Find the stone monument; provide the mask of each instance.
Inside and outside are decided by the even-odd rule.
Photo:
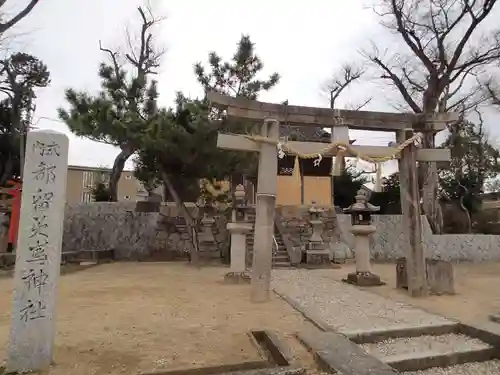
[[[380,279],[380,277],[372,272],[370,261],[370,236],[376,231],[376,227],[372,224],[371,217],[373,213],[378,212],[380,208],[369,203],[366,195],[363,190],[359,190],[355,198],[356,202],[343,211],[351,216],[351,222],[352,226],[350,231],[354,236],[354,247],[356,267],[356,272],[350,273],[344,281],[361,286],[377,286],[385,284]]]
[[[55,314],[57,287],[60,272],[62,233],[64,215],[68,156],[68,138],[64,134],[48,130],[30,131],[27,136],[24,171],[24,179],[20,217],[19,233],[14,276],[14,289],[12,305],[12,318],[10,335],[7,346],[7,373],[11,373],[45,370],[51,365],[55,330]]]
[[[235,206],[232,212],[232,221],[226,225],[231,235],[230,262],[230,272],[225,275],[225,281],[235,283],[245,283],[250,281],[250,277],[246,274],[246,235],[252,230],[253,224],[248,221],[248,207],[245,198],[246,194],[243,185],[238,185],[235,190],[234,194],[235,198]]]
[[[322,237],[323,229],[323,221],[321,216],[324,211],[323,209],[316,207],[316,203],[313,201],[309,212],[310,218],[309,222],[312,228],[312,233],[307,244],[306,253],[306,264],[311,265],[321,265],[330,264],[330,252],[327,245],[324,242]]]

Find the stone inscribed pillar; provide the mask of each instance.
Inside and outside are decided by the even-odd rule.
[[[55,312],[57,287],[60,271],[62,236],[65,202],[68,156],[68,138],[64,134],[48,130],[29,132],[27,137],[18,243],[14,276],[14,288],[12,306],[10,337],[7,346],[7,373],[43,370],[50,366],[55,332]]]

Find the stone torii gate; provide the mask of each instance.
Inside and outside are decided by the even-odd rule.
[[[279,123],[298,126],[330,127],[332,131],[332,143],[339,142],[349,144],[348,129],[371,130],[396,132],[397,139],[400,144],[411,137],[413,132],[436,132],[445,129],[447,123],[458,120],[458,115],[454,113],[437,113],[431,116],[409,113],[392,113],[330,109],[267,103],[221,95],[211,91],[207,97],[212,105],[226,110],[229,119],[236,118],[261,124],[259,135],[266,142],[258,142],[245,135],[227,134],[219,133],[217,145],[222,149],[241,151],[259,152],[258,176],[256,210],[255,235],[253,252],[251,300],[255,302],[266,302],[270,295],[270,278],[272,263],[272,252],[276,194],[277,168],[277,145],[279,141]],[[394,157],[399,159],[399,166],[403,220],[408,247],[405,252],[407,261],[408,289],[412,296],[424,295],[427,290],[425,263],[425,257],[421,236],[421,222],[416,162],[445,162],[450,160],[450,149],[419,149],[412,142]],[[365,146],[352,146],[342,150],[342,156],[352,157],[361,154],[373,158],[396,154],[399,150],[393,147]],[[297,154],[318,154],[325,150],[325,143],[315,142],[291,142],[286,142],[287,150],[293,150]],[[336,156],[338,152],[338,148],[329,151],[321,156]],[[423,126],[432,123],[431,131]]]

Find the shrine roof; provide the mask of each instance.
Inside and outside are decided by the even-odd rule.
[[[323,142],[327,143],[330,142],[330,133],[324,130],[320,127],[300,126],[280,125],[280,137],[288,137],[292,140],[302,141],[319,142]]]

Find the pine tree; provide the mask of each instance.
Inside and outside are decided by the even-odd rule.
[[[111,195],[109,189],[104,183],[100,182],[96,184],[96,186],[91,190],[92,196],[92,198],[94,202],[110,202],[111,200]]]
[[[161,20],[154,17],[151,13],[139,6],[138,11],[142,21],[140,39],[137,46],[133,47],[133,41],[129,40],[130,51],[121,57],[118,52],[100,46],[100,50],[106,53],[109,57],[109,62],[102,62],[99,69],[102,89],[98,96],[68,88],[65,95],[70,110],[59,108],[59,116],[68,126],[74,134],[99,142],[109,144],[120,148],[120,152],[115,159],[112,170],[109,188],[113,202],[117,200],[117,188],[120,177],[126,162],[139,148],[141,138],[146,132],[157,113],[157,92],[156,81],[149,79],[150,75],[154,74],[159,66],[162,53],[154,48],[152,28]],[[126,63],[120,63],[124,59]]]
[[[482,123],[482,119],[480,116],[477,124],[471,121],[466,120],[459,123],[451,129],[452,131],[448,136],[441,147],[447,148],[451,149],[451,158],[450,167],[439,169],[439,178],[441,189],[441,193],[445,198],[453,200],[459,200],[462,196],[464,205],[471,215],[481,207],[481,195],[484,191],[484,187],[486,180],[496,177],[500,172],[500,153],[496,148],[491,145]]]
[[[277,85],[280,80],[280,76],[276,71],[264,79],[259,78],[264,68],[264,63],[257,53],[249,35],[242,35],[237,44],[237,48],[231,59],[226,61],[215,52],[210,52],[208,56],[208,64],[206,68],[200,61],[194,65],[194,71],[198,81],[206,92],[213,91],[235,97],[244,97],[255,101],[263,91],[268,91]],[[232,160],[238,160],[239,168],[231,177],[233,191],[241,176],[246,174],[256,185],[257,161],[257,155],[253,153],[245,153],[229,151],[225,151],[225,155]],[[244,121],[233,121],[224,123],[221,130],[233,133],[247,133],[250,125]],[[215,120],[224,120],[223,112],[212,107],[210,117]]]
[[[34,108],[36,97],[36,89],[46,87],[50,81],[50,75],[46,65],[36,57],[25,53],[16,53],[0,61],[0,91],[7,96],[0,103],[0,186],[4,185],[7,181],[15,176],[20,177],[24,156],[25,133],[29,130],[31,114]]]
[[[198,82],[202,85],[206,92],[211,91],[215,91],[222,94],[239,97],[244,97],[252,100],[256,100],[262,91],[268,91],[279,83],[280,77],[278,73],[273,73],[265,80],[259,79],[258,76],[265,67],[260,57],[256,54],[254,45],[248,35],[242,35],[237,45],[237,49],[230,61],[225,61],[215,52],[209,53],[208,60],[208,70],[203,66],[201,62],[196,63],[194,67],[195,72]]]
[[[146,137],[143,137],[136,164],[136,175],[145,185],[160,180],[165,186],[169,196],[176,203],[186,222],[192,242],[191,262],[196,265],[199,261],[197,233],[200,217],[190,213],[184,204],[187,190],[196,189],[196,199],[199,195],[199,181],[204,178],[219,180],[254,167],[249,161],[249,157],[241,153],[231,153],[217,148],[217,132],[227,129],[225,121],[213,121],[223,119],[220,113],[212,111],[206,100],[192,100],[178,92],[175,109],[159,111]],[[205,69],[200,63],[195,64],[195,72],[198,80],[206,91],[213,90],[223,93],[248,97],[255,99],[261,91],[270,89],[278,82],[279,76],[275,73],[267,80],[263,81],[256,78],[264,66],[256,53],[249,37],[243,36],[231,61],[225,62],[214,52],[209,54],[209,68]]]

